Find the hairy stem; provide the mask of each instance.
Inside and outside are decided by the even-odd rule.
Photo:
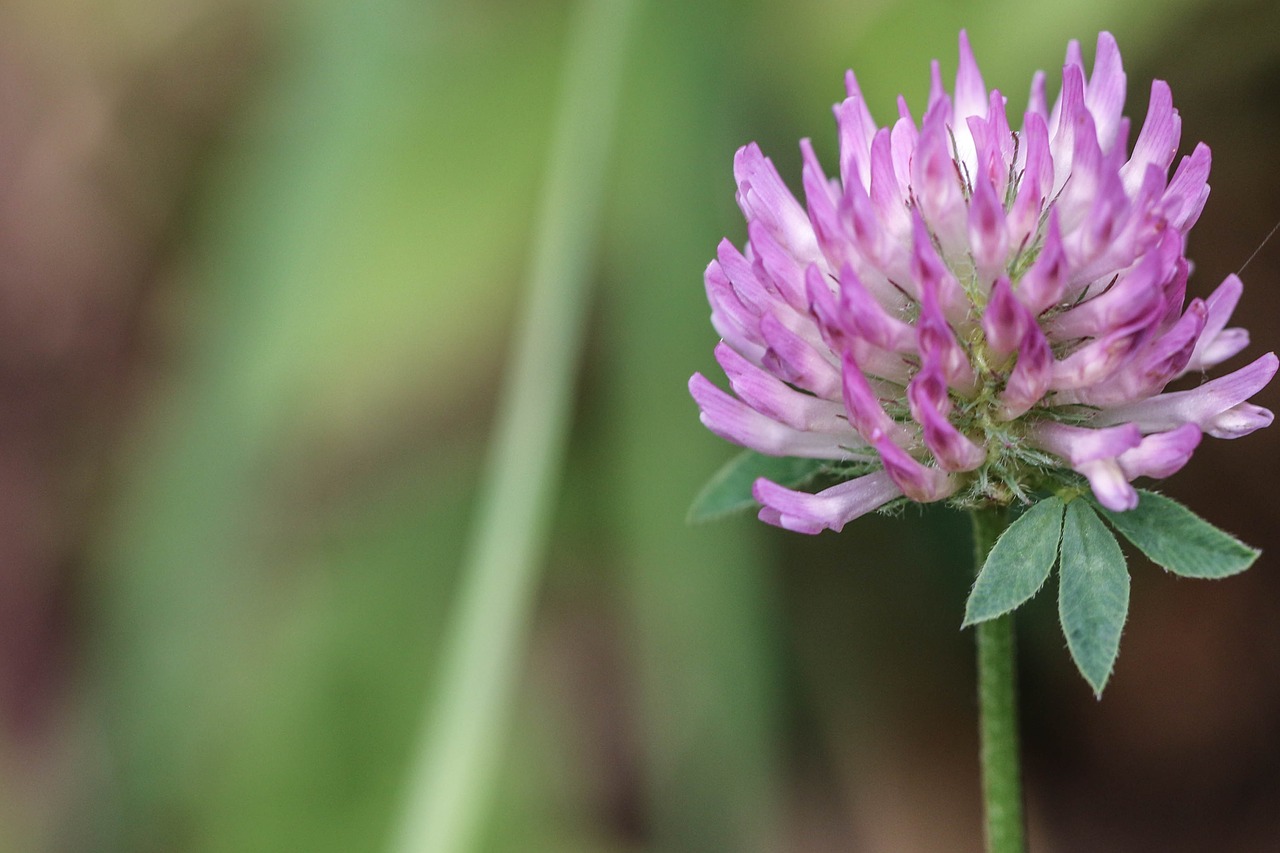
[[[1019,752],[1015,660],[1014,615],[1010,613],[977,625],[977,665],[980,743],[986,853],[1026,853],[1026,843]],[[980,509],[971,511],[974,539],[975,570],[980,570],[997,538],[1008,524],[1005,509]]]

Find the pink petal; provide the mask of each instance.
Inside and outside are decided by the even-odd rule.
[[[1070,270],[1061,240],[1060,225],[1056,210],[1050,209],[1043,246],[1035,261],[1018,284],[1015,294],[1033,315],[1038,315],[1057,303],[1061,299]]]
[[[870,114],[854,73],[850,70],[846,74],[846,86],[848,97],[834,108],[840,143],[840,173],[842,181],[846,186],[855,181],[865,187],[869,186],[869,160],[870,142],[876,131],[876,126]]]
[[[1094,65],[1086,91],[1085,103],[1097,124],[1097,138],[1104,151],[1110,150],[1115,143],[1125,99],[1126,85],[1126,76],[1123,70],[1119,49],[1113,36],[1104,30],[1098,37]]]
[[[1102,459],[1112,459],[1139,445],[1142,440],[1142,434],[1136,426],[1129,424],[1098,429],[1068,425],[1050,421],[1036,423],[1029,431],[1027,436],[1033,445],[1063,458],[1073,467]]]
[[[808,139],[804,139],[800,142],[803,161],[802,179],[808,215],[824,257],[836,265],[846,262],[849,252],[849,242],[838,214],[840,195],[823,171]]]
[[[758,331],[758,315],[748,310],[738,297],[719,263],[713,260],[707,267],[704,278],[708,300],[712,310],[711,318],[714,330],[733,348],[757,363],[764,352],[763,340]]]
[[[995,188],[985,175],[979,175],[976,180],[969,206],[969,239],[972,254],[980,282],[988,286],[1004,271],[1009,250],[1006,218],[1001,198],[997,197]]]
[[[883,434],[876,433],[871,436],[871,442],[879,453],[887,473],[907,497],[919,502],[932,502],[951,496],[959,485],[952,475],[940,469],[925,466]]]
[[[763,223],[796,258],[807,262],[818,258],[818,248],[814,234],[805,211],[787,188],[770,159],[764,156],[755,142],[740,148],[735,156],[734,171],[738,186],[737,199],[742,212],[749,223],[757,220]]]
[[[802,312],[807,309],[807,298],[804,292],[803,267],[792,254],[781,246],[763,223],[756,221],[748,224],[749,243],[755,256],[753,267],[757,278],[770,292],[775,294],[793,308]]]
[[[1250,342],[1250,334],[1245,328],[1227,328],[1213,338],[1211,342],[1199,349],[1187,365],[1187,370],[1207,370],[1231,358],[1247,348]]]
[[[1134,356],[1146,339],[1148,332],[1146,318],[1138,318],[1128,326],[1122,327],[1082,346],[1063,359],[1054,362],[1050,388],[1059,391],[1069,391],[1087,388],[1109,378],[1119,370]]]
[[[841,434],[849,432],[850,426],[842,403],[812,396],[798,391],[742,357],[726,344],[722,343],[715,348],[716,358],[729,380],[733,392],[750,407],[776,421],[801,431]]]
[[[888,128],[878,131],[871,143],[870,198],[881,228],[891,235],[904,235],[910,227],[910,220],[904,201],[906,194],[897,174],[893,160],[892,133]]]
[[[911,178],[911,162],[919,137],[919,131],[908,113],[902,117],[895,123],[891,132],[891,156],[895,176],[900,187],[909,186]],[[905,100],[902,105],[905,109]]]
[[[925,359],[935,361],[940,365],[949,385],[965,393],[972,391],[976,386],[977,378],[964,349],[960,344],[938,305],[933,282],[927,279],[923,284],[924,290],[921,301],[919,317],[916,324],[919,351]]]
[[[699,373],[694,375],[689,382],[689,390],[701,409],[700,421],[713,433],[729,441],[767,455],[827,459],[868,459],[873,457],[864,451],[861,439],[851,431],[842,435],[802,431],[782,424],[755,410],[720,389]]]
[[[1206,432],[1215,438],[1230,439],[1242,437],[1260,429],[1270,426],[1274,419],[1274,415],[1270,410],[1248,403],[1240,403],[1206,420],[1204,427]]]
[[[1028,115],[1034,115],[1043,120],[1047,126],[1050,116],[1047,106],[1045,94],[1045,75],[1043,71],[1036,71],[1033,76],[1028,102]]]
[[[845,321],[847,332],[862,338],[880,348],[901,353],[915,353],[917,349],[915,328],[892,316],[875,300],[851,267],[846,266],[840,274],[841,314]]]
[[[959,62],[956,80],[952,122],[958,158],[974,173],[976,164],[976,148],[966,120],[973,116],[986,119],[988,103],[988,93],[974,57],[966,32],[961,30],[959,38]]]
[[[895,422],[887,415],[879,398],[851,353],[845,352],[843,360],[843,399],[850,423],[865,440],[870,441],[871,435],[884,435],[896,442],[907,443],[911,437],[903,426]]]
[[[967,471],[977,469],[986,460],[986,452],[952,425],[947,416],[951,408],[946,382],[937,363],[926,363],[913,379],[906,390],[912,416],[921,425],[925,443],[945,471]]]
[[[760,327],[767,349],[761,361],[761,366],[788,382],[821,397],[834,399],[839,395],[840,381],[839,370],[810,343],[786,325],[775,314],[765,314],[761,320]]]
[[[1159,479],[1171,476],[1185,465],[1200,442],[1202,435],[1198,427],[1193,424],[1185,424],[1173,430],[1146,436],[1139,445],[1121,454],[1117,459],[1126,478],[1131,480],[1139,476],[1146,476]]]
[[[923,216],[928,232],[939,240],[945,251],[961,251],[967,241],[967,208],[962,194],[961,181],[952,152],[952,129],[948,122],[950,109],[945,101],[939,101],[931,106],[924,118],[914,159],[911,186],[917,203],[912,209],[915,216]]]
[[[1025,326],[1016,361],[1004,388],[999,394],[1000,408],[998,415],[1002,420],[1010,420],[1023,414],[1041,400],[1048,390],[1053,376],[1054,359],[1047,339],[1037,324],[1031,323]]]
[[[781,301],[777,293],[768,289],[759,277],[751,262],[728,240],[724,238],[717,246],[717,260],[721,269],[744,306],[754,314],[758,316]]]
[[[1162,284],[1171,278],[1181,249],[1181,241],[1175,233],[1167,232],[1158,249],[1146,254],[1136,268],[1121,274],[1114,285],[1057,316],[1048,325],[1046,332],[1052,340],[1061,341],[1098,336],[1132,324],[1141,318],[1164,313]]]
[[[1084,77],[1082,68],[1076,64],[1066,64],[1062,72],[1062,90],[1049,124],[1051,139],[1050,147],[1053,155],[1055,174],[1055,179],[1051,195],[1059,193],[1068,182],[1068,177],[1072,175],[1076,130],[1082,119],[1088,116],[1084,103]]]
[[[1058,402],[1075,402],[1098,407],[1114,406],[1149,397],[1159,392],[1175,377],[1182,373],[1204,325],[1206,312],[1203,300],[1196,299],[1191,302],[1183,316],[1168,332],[1151,342],[1134,357],[1133,362],[1104,382],[1062,396]]]
[[[932,236],[926,223],[917,211],[913,211],[913,239],[911,263],[911,270],[916,291],[913,295],[922,303],[922,311],[926,310],[924,303],[929,303],[944,323],[950,321],[958,324],[964,322],[968,317],[970,302],[954,275],[940,256],[932,241]]]
[[[1035,318],[1015,297],[1007,277],[1000,277],[993,287],[982,318],[982,325],[989,353],[999,360],[1015,351],[1022,341],[1026,327],[1035,324]]]
[[[1207,316],[1204,330],[1186,367],[1186,371],[1205,370],[1214,366],[1239,351],[1231,352],[1227,355],[1215,360],[1207,357],[1210,349],[1214,347],[1239,302],[1243,291],[1242,281],[1233,273],[1225,279],[1206,300]],[[1248,344],[1248,334],[1241,328],[1232,332],[1243,332],[1244,345]]]
[[[838,533],[845,524],[882,506],[903,494],[885,471],[877,471],[813,494],[788,489],[762,478],[753,485],[753,495],[763,506],[759,514],[760,519],[775,526],[802,533],[815,534],[827,528]]]
[[[971,47],[966,31],[962,29],[959,35],[959,61],[955,87],[954,114],[955,118],[962,121],[971,116],[986,117],[987,91]]]
[[[1192,154],[1181,161],[1170,182],[1164,199],[1171,204],[1168,213],[1170,226],[1184,234],[1194,225],[1203,209],[1209,194],[1207,180],[1211,164],[1211,152],[1206,144],[1198,143]],[[1173,205],[1175,198],[1180,203]]]
[[[1025,116],[1021,145],[1024,160],[1023,173],[1018,188],[1018,193],[1008,217],[1010,244],[1016,248],[1022,248],[1025,242],[1029,241],[1039,227],[1041,214],[1046,203],[1054,180],[1054,166],[1049,146],[1048,132],[1043,119],[1032,111]]]
[[[1120,170],[1127,192],[1133,194],[1141,183],[1148,164],[1153,164],[1165,173],[1175,157],[1180,139],[1181,121],[1177,111],[1173,106],[1170,88],[1166,82],[1157,80],[1152,83],[1150,99],[1144,123],[1129,160]]]
[[[1255,406],[1244,406],[1245,402],[1269,383],[1280,363],[1274,353],[1268,353],[1245,367],[1190,390],[1164,393],[1138,402],[1102,410],[1094,420],[1101,424],[1131,422],[1147,433],[1168,431],[1188,423],[1194,424],[1215,437],[1234,438],[1270,424],[1270,413]]]
[[[1139,500],[1138,494],[1128,481],[1119,463],[1113,459],[1103,459],[1082,464],[1075,469],[1087,478],[1094,494],[1102,505],[1108,509],[1119,512],[1131,510],[1137,507]]]

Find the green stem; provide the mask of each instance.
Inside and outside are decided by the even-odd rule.
[[[581,0],[565,66],[559,113],[534,241],[527,302],[514,342],[458,597],[450,614],[440,671],[409,780],[398,835],[392,849],[404,853],[466,853],[477,844],[503,743],[507,717],[518,677],[567,440],[594,253],[607,175],[608,155],[629,31],[639,0]]]
[[[987,853],[1025,853],[1026,845],[1020,768],[1015,664],[1016,654],[1013,617],[1011,613],[977,625],[977,665],[980,742],[986,847]],[[984,509],[971,512],[974,538],[975,570],[980,570],[996,540],[1009,522],[1004,509]]]

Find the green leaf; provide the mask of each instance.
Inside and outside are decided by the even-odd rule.
[[[784,486],[795,487],[811,477],[827,464],[824,460],[790,457],[771,457],[746,449],[726,463],[706,484],[695,499],[687,515],[688,523],[699,523],[717,519],[758,505],[752,494],[752,487],[757,478],[764,477]]]
[[[1053,496],[1035,504],[1006,529],[992,548],[977,578],[967,603],[963,628],[1011,612],[1036,594],[1048,577],[1057,558],[1062,531],[1065,504],[1059,497]]]
[[[1129,598],[1129,578],[1123,554],[1115,537],[1085,500],[1073,500],[1066,509],[1061,542],[1059,615],[1071,654],[1078,668],[1099,698],[1110,675],[1117,656],[1121,632],[1127,614]]]
[[[1114,512],[1100,508],[1111,524],[1151,560],[1172,573],[1186,577],[1213,579],[1226,577],[1244,571],[1255,561],[1261,552],[1245,544],[1201,518],[1174,500],[1154,492],[1139,490],[1140,500],[1136,509],[1125,512]]]

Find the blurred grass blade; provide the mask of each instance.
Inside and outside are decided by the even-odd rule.
[[[609,144],[634,0],[583,0],[570,41],[560,107],[534,245],[527,304],[512,354],[468,557],[444,650],[443,664],[412,776],[395,850],[405,853],[458,853],[472,849],[503,739],[500,735],[517,672],[556,487],[567,442],[571,397],[586,305],[590,260],[598,229]]]
[[[784,775],[778,751],[779,626],[785,622],[763,527],[754,517],[736,517],[696,528],[685,523],[685,507],[709,473],[732,449],[700,425],[686,385],[693,370],[712,371],[715,336],[700,275],[721,236],[743,232],[740,215],[733,209],[732,151],[741,141],[734,125],[748,101],[735,84],[744,46],[756,43],[750,8],[726,0],[697,6],[670,0],[649,3],[636,45],[636,72],[628,76],[627,108],[619,137],[619,188],[610,225],[611,267],[619,271],[605,295],[608,426],[611,443],[607,455],[627,602],[631,615],[639,734],[643,739],[644,849],[666,853],[769,853],[784,848],[779,817]]]

